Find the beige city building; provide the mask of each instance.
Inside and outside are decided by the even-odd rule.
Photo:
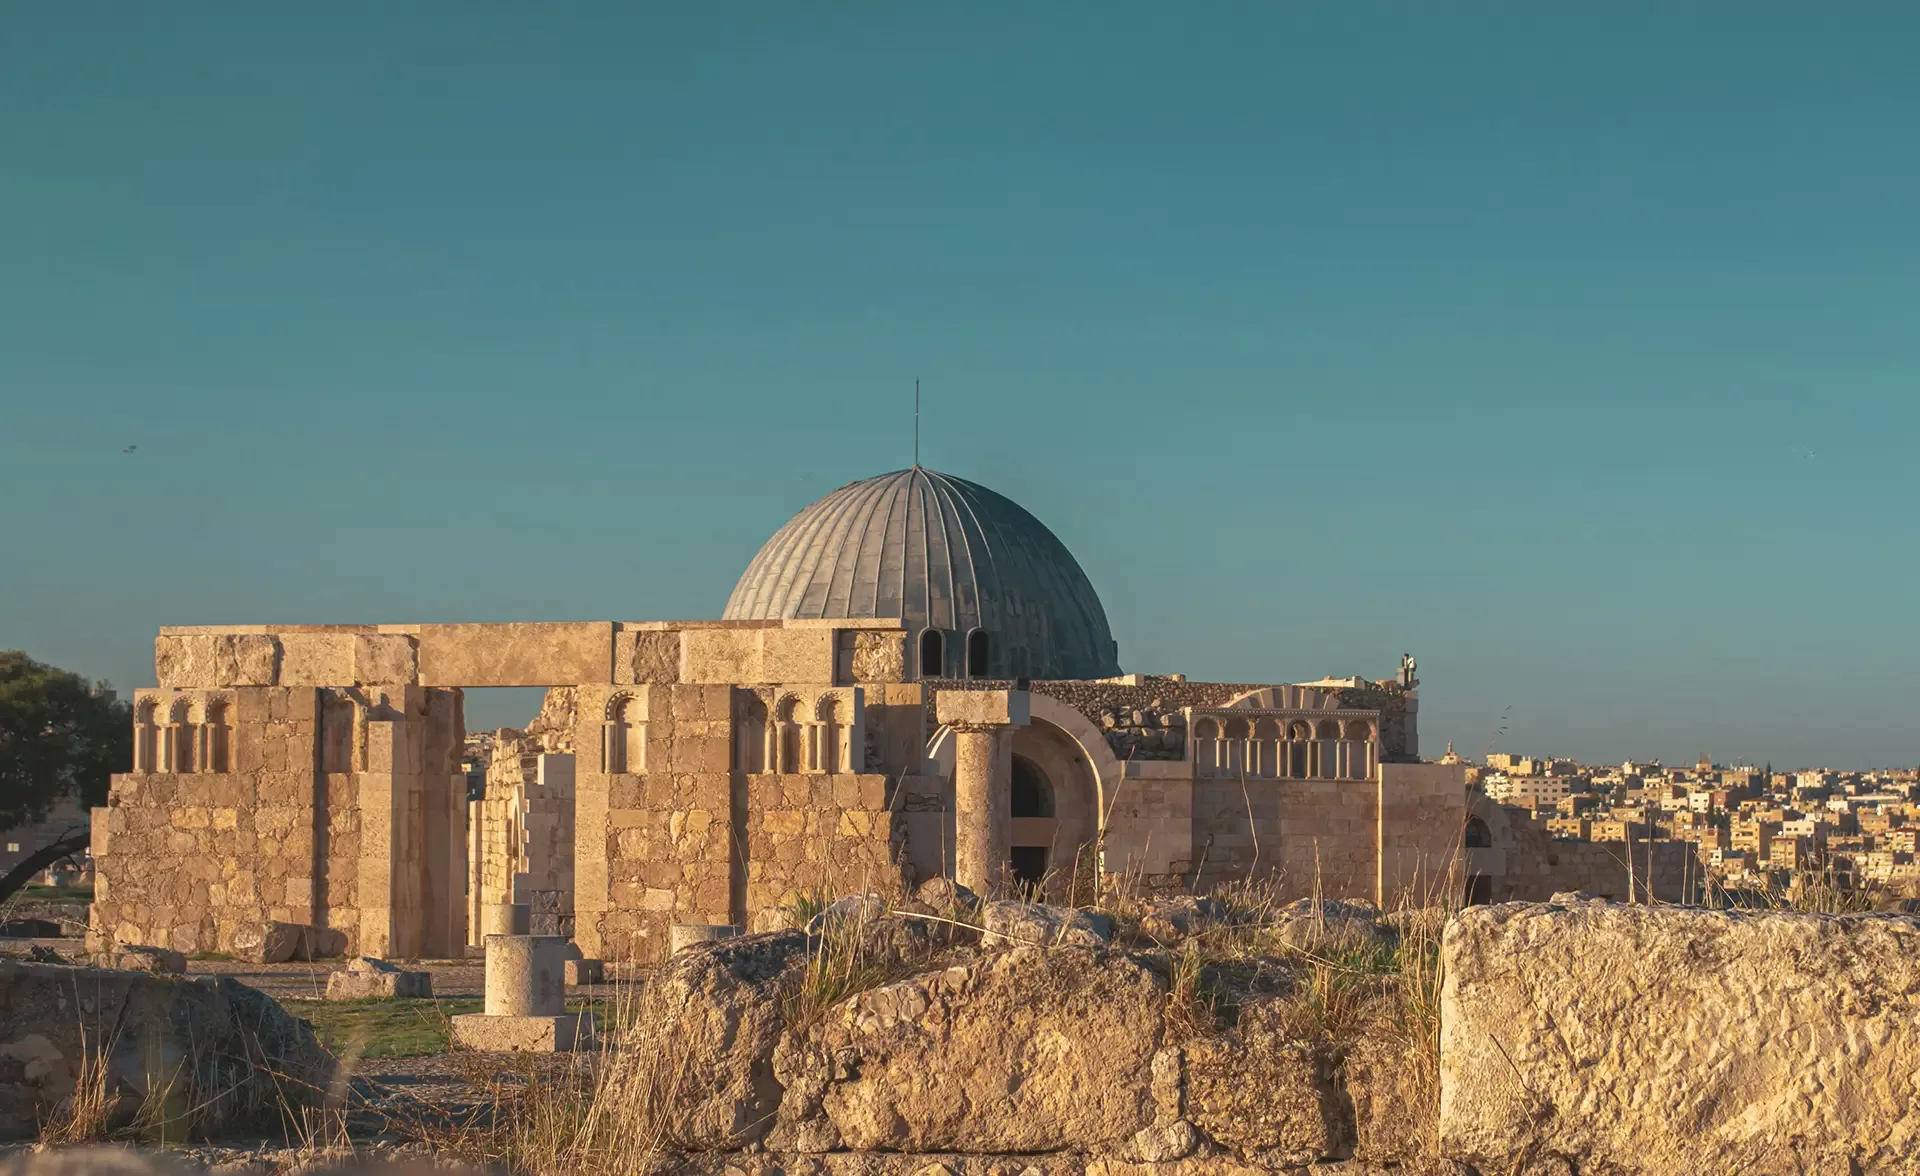
[[[135,692],[136,763],[93,814],[97,937],[191,951],[227,950],[239,929],[271,920],[334,929],[353,953],[410,958],[461,955],[492,903],[528,902],[594,957],[660,958],[675,924],[761,926],[800,896],[889,888],[941,874],[981,888],[1065,894],[1085,881],[1123,877],[1139,887],[1198,890],[1239,877],[1278,877],[1287,889],[1394,901],[1408,888],[1454,885],[1467,800],[1462,766],[1419,760],[1416,683],[1410,658],[1395,679],[1231,684],[1122,673],[1102,605],[1064,545],[1023,509],[981,486],[917,468],[848,485],[802,511],[753,560],[719,621],[373,625],[252,625],[164,628],[156,641],[157,688]],[[463,688],[547,686],[541,718],[488,765],[484,795],[468,800]]]

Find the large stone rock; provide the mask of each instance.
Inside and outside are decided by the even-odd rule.
[[[642,1139],[658,1132],[666,1143],[686,1150],[737,1148],[761,1139],[771,1127],[782,1093],[772,1065],[796,971],[806,965],[808,938],[799,931],[782,931],[690,945],[659,970],[641,995],[633,1030],[614,1059],[622,1113],[631,1118],[622,1128]]]
[[[1913,1110],[1920,1069],[1920,921],[1900,916],[1841,917],[1636,906],[1506,904],[1468,909],[1449,922],[1444,938],[1439,1130],[1445,1155],[1500,1172],[1546,1156],[1562,1157],[1580,1172],[1687,1174],[1710,1173],[1909,1172],[1920,1147],[1920,1115]]]
[[[832,1149],[1020,1153],[1076,1148],[1122,1154],[1140,1131],[1177,1116],[1177,1108],[1157,1107],[1152,1065],[1163,1039],[1164,986],[1151,972],[1126,959],[1088,951],[1020,948],[864,992],[836,1007],[810,1029],[783,1042],[774,1067],[786,1093],[773,1146],[816,1152]]]
[[[308,925],[274,921],[246,922],[234,928],[230,940],[234,956],[252,963],[266,964],[323,959],[340,954],[345,948],[345,934],[337,930],[312,927]]]
[[[94,967],[104,969],[147,972],[153,974],[184,975],[186,971],[186,960],[183,953],[169,949],[142,945],[124,945],[94,953],[91,958]]]
[[[302,1106],[319,1104],[333,1084],[334,1064],[307,1026],[262,994],[228,978],[183,978],[128,971],[0,962],[0,1137],[32,1138],[39,1123],[59,1114],[92,1059],[103,1060],[113,1123],[127,1124],[152,1092],[164,1114],[179,1127],[203,1134],[247,1127],[279,1127],[282,1114],[294,1117]]]
[[[1308,1164],[1350,1156],[1353,1146],[1352,1112],[1337,1074],[1336,1059],[1323,1047],[1291,1039],[1284,1028],[1280,996],[1250,1000],[1241,1007],[1236,1025],[1229,1033],[1190,1042],[1184,1047],[1186,1114],[1210,1139],[1246,1157],[1259,1156],[1271,1163]]]
[[[326,995],[327,1000],[395,999],[423,999],[431,997],[431,973],[426,971],[409,971],[389,961],[368,957],[357,957],[348,961],[344,969],[329,974]]]
[[[1111,934],[1110,922],[1105,916],[1091,914],[1071,908],[1011,901],[988,902],[981,911],[983,946],[1015,946],[1100,948],[1105,946]]]

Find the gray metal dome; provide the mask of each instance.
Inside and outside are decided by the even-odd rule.
[[[1117,652],[1101,602],[1080,566],[1057,537],[1021,506],[981,485],[917,467],[845,485],[799,512],[762,547],[734,588],[724,612],[724,619],[845,618],[900,618],[910,633],[909,670],[925,677],[1016,678],[1088,678],[1118,675]]]

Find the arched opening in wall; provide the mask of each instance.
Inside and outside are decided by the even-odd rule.
[[[150,773],[156,770],[156,718],[157,705],[152,699],[141,701],[136,709],[133,771]]]
[[[1012,760],[1011,816],[1015,818],[1051,818],[1055,816],[1052,786],[1045,773],[1030,760],[1016,754]]]
[[[767,771],[768,725],[768,714],[765,701],[756,695],[746,695],[740,709],[735,738],[735,770],[748,774],[760,774]]]
[[[1304,721],[1295,721],[1289,724],[1287,753],[1289,758],[1289,767],[1287,773],[1291,778],[1304,779],[1309,777],[1309,768],[1312,734],[1310,726]]]
[[[988,676],[988,634],[982,629],[976,628],[968,634],[966,649],[966,673],[969,678],[983,678]]]
[[[1463,848],[1491,848],[1493,843],[1489,827],[1484,820],[1477,816],[1467,819],[1463,837]]]
[[[231,730],[227,722],[228,708],[226,702],[215,700],[206,703],[201,739],[203,744],[200,770],[215,773],[226,773],[230,771]]]
[[[1486,905],[1492,902],[1492,878],[1478,874],[1469,876],[1467,882],[1465,900],[1466,905]]]
[[[919,665],[921,678],[938,678],[944,676],[944,639],[942,633],[934,628],[923,631],[920,641]]]
[[[1314,749],[1316,761],[1313,778],[1328,779],[1338,778],[1338,752],[1337,745],[1340,739],[1340,724],[1333,720],[1321,720],[1316,727]]]
[[[773,745],[773,762],[769,770],[778,773],[797,773],[802,771],[802,730],[799,720],[800,699],[790,695],[783,698],[776,704]]]
[[[850,726],[847,721],[846,709],[836,695],[827,695],[820,700],[816,709],[817,723],[815,729],[814,770],[829,773],[851,771],[849,749]]]
[[[1216,774],[1221,758],[1219,751],[1219,725],[1212,717],[1201,717],[1192,725],[1194,769],[1196,775],[1207,776]]]
[[[1238,775],[1247,771],[1247,745],[1250,733],[1250,724],[1245,718],[1230,718],[1225,721],[1222,732],[1221,753],[1218,759],[1222,774],[1230,776]]]
[[[1041,886],[1050,901],[1069,901],[1077,894],[1091,902],[1095,860],[1091,847],[1097,839],[1099,806],[1097,782],[1087,752],[1067,731],[1037,716],[1029,725],[1014,729],[1009,802],[1010,830],[1010,860],[1015,877]]]
[[[1272,718],[1264,718],[1255,722],[1249,768],[1250,774],[1269,778],[1284,774],[1284,766],[1280,764],[1278,756],[1284,745],[1281,741],[1282,734],[1279,722]]]
[[[166,755],[162,770],[180,774],[192,773],[195,769],[193,756],[194,746],[194,735],[190,717],[190,701],[183,697],[175,700],[170,708],[169,719],[165,734]]]

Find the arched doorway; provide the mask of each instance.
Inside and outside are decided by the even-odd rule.
[[[1089,872],[1093,865],[1091,847],[1097,835],[1098,804],[1094,770],[1079,744],[1065,731],[1037,716],[1028,726],[1015,728],[1010,796],[1010,862],[1013,879],[1030,890],[1042,889],[1050,900],[1071,898],[1076,871]]]
[[[1015,753],[1012,760],[1011,811],[1013,833],[1010,851],[1012,874],[1016,885],[1030,895],[1038,891],[1045,881],[1057,828],[1052,784],[1044,771],[1029,758]]]

